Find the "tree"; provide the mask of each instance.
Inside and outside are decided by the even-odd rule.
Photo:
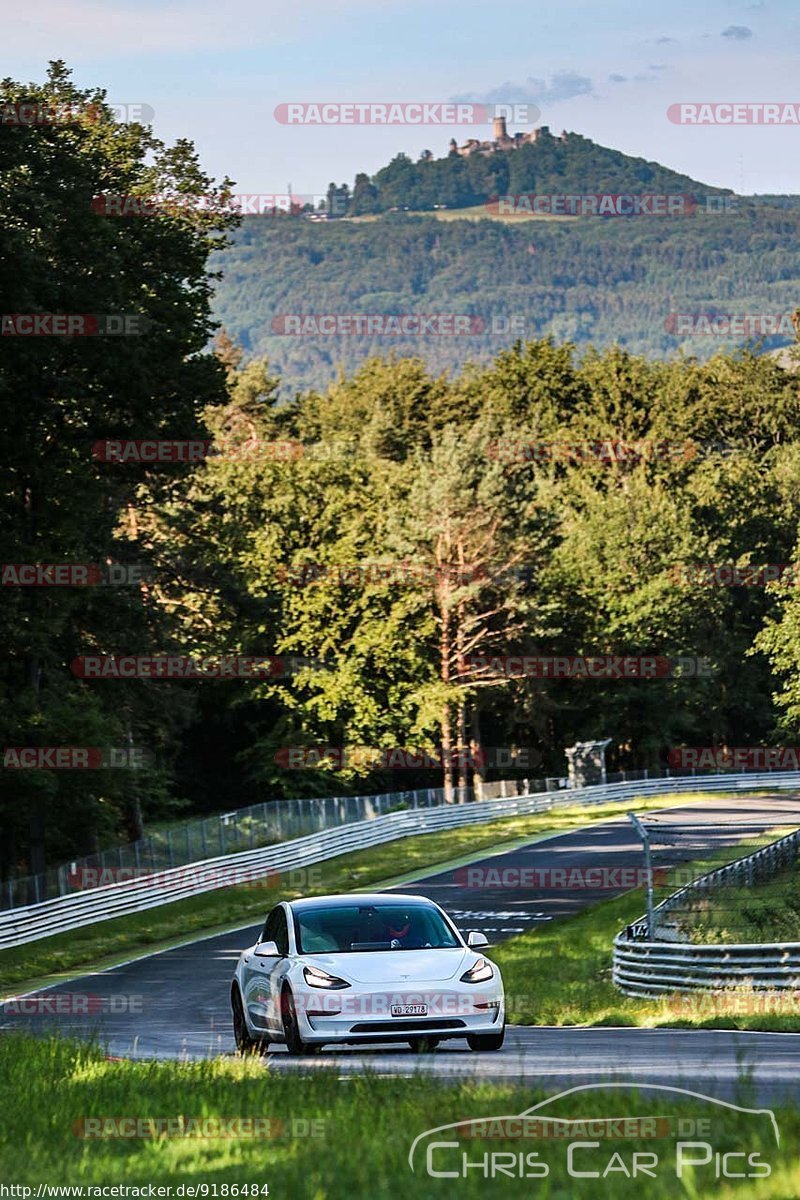
[[[232,221],[222,213],[167,203],[157,213],[123,218],[102,215],[97,196],[212,194],[223,204],[229,185],[216,189],[202,171],[188,141],[167,148],[141,124],[118,125],[102,91],[75,88],[63,63],[56,62],[42,85],[2,81],[1,92],[6,114],[26,103],[62,114],[54,122],[0,124],[0,282],[6,314],[120,314],[148,322],[139,336],[18,337],[6,323],[0,379],[0,431],[3,445],[2,546],[5,562],[101,564],[143,559],[136,531],[136,490],[142,481],[158,492],[165,477],[152,467],[105,465],[92,457],[92,444],[107,438],[187,437],[200,431],[200,409],[222,393],[222,370],[203,349],[212,331],[206,261]],[[81,682],[69,669],[74,657],[95,652],[147,652],[167,637],[143,587],[13,589],[0,630],[5,649],[2,688],[10,704],[4,718],[5,745],[124,744],[131,728],[136,741],[174,721],[151,693],[158,685]],[[121,772],[86,772],[78,783],[62,771],[4,772],[0,823],[4,871],[43,869],[49,849],[60,855],[85,851],[126,826],[136,829],[138,806]],[[164,806],[164,771],[144,780],[146,805]],[[156,755],[171,748],[157,742]]]

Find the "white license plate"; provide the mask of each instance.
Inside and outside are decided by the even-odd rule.
[[[391,1005],[391,1016],[396,1017],[427,1016],[428,1010],[427,1004],[407,1004],[403,1005]]]

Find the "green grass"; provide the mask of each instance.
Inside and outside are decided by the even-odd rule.
[[[409,217],[420,217],[433,218],[442,221],[468,220],[472,221],[489,220],[516,223],[525,221],[571,223],[581,218],[570,214],[557,214],[526,212],[500,214],[489,210],[483,204],[479,205],[456,209],[420,210],[408,211],[405,215]],[[373,223],[382,219],[385,214],[367,214],[356,217],[339,218],[354,223]]]
[[[490,952],[503,974],[510,1023],[564,1026],[585,1025],[698,1027],[793,1032],[800,1031],[800,1005],[788,994],[744,991],[688,996],[673,995],[647,1001],[624,996],[612,983],[612,950],[614,937],[628,924],[642,917],[646,903],[641,888],[598,904],[570,918],[553,922],[504,942]],[[707,859],[690,865],[696,876],[742,855],[741,848],[729,847]],[[774,840],[781,831],[759,837],[758,842]],[[686,863],[677,872],[686,872]]]
[[[679,922],[681,928],[693,942],[712,943],[787,942],[800,940],[800,867],[796,862],[793,867],[781,872],[768,881],[752,886],[724,886],[706,897],[696,900],[685,910],[681,911]]]
[[[284,888],[243,887],[225,888],[179,901],[0,951],[0,989],[40,984],[48,976],[99,968],[148,950],[165,948],[176,941],[190,940],[193,934],[211,933],[262,919],[274,902],[298,894],[322,894],[359,889],[395,881],[399,866],[407,874],[430,866],[431,870],[461,856],[472,854],[510,840],[573,829],[621,814],[635,807],[637,811],[708,799],[697,794],[674,797],[661,796],[588,808],[576,806],[524,817],[507,818],[486,824],[409,837],[357,853],[344,854],[313,867],[315,886],[303,886],[299,892]]]
[[[462,1179],[431,1178],[425,1170],[424,1144],[412,1174],[407,1157],[416,1136],[450,1122],[520,1113],[546,1097],[544,1091],[472,1080],[448,1085],[418,1074],[406,1079],[382,1078],[366,1073],[338,1081],[334,1070],[292,1075],[270,1071],[261,1060],[216,1059],[197,1063],[108,1061],[96,1048],[61,1039],[38,1040],[15,1034],[0,1038],[0,1110],[3,1114],[0,1178],[4,1184],[171,1186],[206,1185],[211,1197],[213,1185],[268,1185],[270,1197],[294,1200],[426,1200],[496,1196],[618,1200],[621,1196],[770,1199],[800,1195],[800,1167],[797,1156],[800,1116],[796,1108],[774,1108],[781,1141],[778,1148],[769,1116],[738,1112],[696,1099],[623,1090],[592,1091],[556,1099],[546,1110],[549,1115],[569,1119],[631,1116],[667,1118],[657,1137],[607,1140],[595,1151],[579,1150],[576,1167],[602,1170],[615,1152],[629,1164],[634,1151],[658,1154],[656,1178],[630,1180],[618,1170],[602,1180],[568,1178],[564,1139],[464,1140],[456,1151],[436,1151],[434,1167],[460,1170],[462,1149],[470,1162],[481,1162],[488,1152],[537,1153],[550,1172],[546,1178],[485,1178],[482,1171],[470,1169]],[[268,1139],[159,1137],[85,1139],[86,1119],[103,1119],[102,1130],[122,1117],[197,1120],[242,1118],[267,1120],[274,1135]],[[770,1177],[758,1180],[716,1181],[713,1161],[678,1180],[675,1168],[678,1120],[710,1119],[709,1141],[717,1152],[746,1152],[771,1165]],[[744,1107],[759,1108],[743,1078],[734,1101]],[[704,1085],[689,1081],[685,1086],[705,1093]]]

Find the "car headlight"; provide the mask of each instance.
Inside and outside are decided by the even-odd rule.
[[[314,967],[305,966],[303,972],[305,980],[310,986],[330,990],[349,988],[351,985],[346,981]]]
[[[474,983],[479,983],[484,982],[492,978],[494,974],[492,966],[486,958],[480,958],[474,965],[460,977],[461,982]]]

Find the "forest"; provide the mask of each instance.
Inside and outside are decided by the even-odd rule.
[[[224,285],[237,294],[236,254],[295,255],[299,297],[314,238],[333,258],[357,244],[375,290],[403,275],[412,291],[446,268],[470,282],[458,242],[471,238],[487,274],[470,278],[473,296],[491,282],[507,311],[528,286],[513,249],[521,231],[492,226],[440,227],[438,248],[429,219],[279,231],[275,220],[236,230],[232,217],[177,208],[126,222],[106,220],[91,209],[98,192],[227,191],[205,177],[189,142],[166,148],[140,125],[117,126],[100,93],[78,90],[57,63],[34,100],[92,107],[103,115],[84,124],[6,129],[0,143],[0,286],[9,313],[117,313],[146,317],[145,332],[103,344],[96,338],[4,337],[0,395],[3,429],[3,556],[2,667],[4,765],[0,813],[2,875],[23,874],[138,834],[146,824],[288,796],[398,790],[503,776],[496,750],[536,764],[535,775],[564,774],[563,749],[577,740],[608,736],[611,768],[664,765],[675,747],[787,745],[800,723],[800,595],[794,582],[800,512],[800,395],[795,365],[749,351],[653,359],[621,345],[592,347],[533,333],[448,371],[403,348],[367,357],[324,386],[307,385],[232,332],[218,331],[212,312],[215,263],[233,254]],[[766,286],[783,262],[783,302],[793,312],[791,214],[751,210],[729,222],[708,217],[662,241],[663,261],[648,257],[644,227],[618,244],[597,236],[596,285],[611,271],[644,289],[649,271],[696,281],[699,257],[708,273],[728,271],[739,237],[753,289]],[[280,669],[203,678],[97,676],[84,663],[106,656],[280,663]],[[24,769],[13,749],[81,746],[142,749],[142,769]],[[610,655],[679,665],[639,676],[518,669],[508,662],[594,660]],[[188,441],[199,454],[101,454],[98,445]],[[65,587],[17,567],[66,563],[87,572]],[[571,229],[546,232],[568,271]],[[567,274],[553,290],[566,312],[576,310]],[[398,771],[391,752],[398,747],[419,756]],[[505,274],[491,268],[492,255],[504,254]]]

